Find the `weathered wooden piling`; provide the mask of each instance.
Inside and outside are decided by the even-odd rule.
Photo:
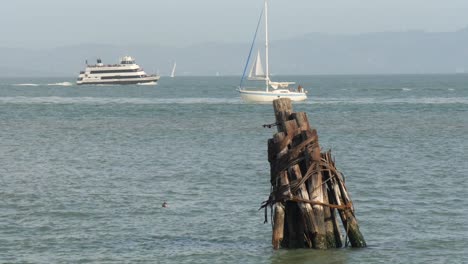
[[[321,153],[316,130],[310,126],[306,113],[293,113],[291,99],[284,98],[273,101],[273,105],[276,122],[266,127],[276,126],[278,131],[268,142],[268,159],[270,163],[271,185],[271,193],[268,200],[263,203],[262,208],[273,207],[272,227],[273,225],[272,244],[274,249],[282,248],[313,248],[317,249],[338,248],[343,247],[343,236],[348,239],[352,247],[365,247],[366,243],[359,229],[351,199],[344,183],[342,174],[337,170],[331,156],[331,152]],[[336,214],[337,210],[343,225],[340,228]],[[268,217],[265,213],[265,222]]]

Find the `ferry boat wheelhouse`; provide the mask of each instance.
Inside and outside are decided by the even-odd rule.
[[[97,59],[97,64],[93,65],[87,65],[85,71],[81,71],[77,80],[77,85],[85,85],[108,84],[156,84],[160,77],[159,75],[148,75],[140,66],[136,64],[134,58],[129,56],[125,56],[120,60],[120,64],[108,65],[102,63],[101,59]]]

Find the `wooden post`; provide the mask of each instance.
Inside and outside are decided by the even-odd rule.
[[[298,132],[296,120],[289,120],[292,112],[292,107],[290,99],[286,100],[274,100],[274,108],[278,132],[285,132],[287,141],[289,146],[285,146],[283,151],[288,149],[289,147],[293,147],[292,141],[293,137],[297,135]],[[306,238],[305,241],[315,240],[315,236],[318,228],[314,220],[314,214],[311,205],[306,203],[297,203],[305,224],[304,229]],[[300,169],[298,165],[295,165],[288,169],[290,180],[300,180],[302,176]],[[301,186],[299,192],[299,197],[309,200],[309,196],[305,186]],[[290,243],[299,244],[295,241],[304,241],[303,235],[298,233],[298,237],[290,238]],[[276,155],[279,160],[285,153],[281,155]],[[290,235],[296,233],[290,232]],[[290,227],[289,231],[293,231]],[[302,242],[303,244],[307,242]]]
[[[289,201],[285,205],[286,210],[285,235],[285,242],[282,246],[285,248],[303,248],[307,246],[307,242],[304,237],[305,230],[304,229],[305,225],[303,221],[302,215],[297,203]]]
[[[272,243],[274,249],[278,249],[284,237],[285,210],[284,206],[283,201],[277,201],[274,206],[273,228]],[[272,168],[272,180],[273,189],[277,196],[289,198],[292,197],[289,186],[289,181],[286,172],[275,173]],[[272,141],[269,141],[269,153],[272,153],[276,145],[283,141],[285,137],[285,133],[276,133]],[[271,154],[272,155],[272,159],[279,158],[287,152],[287,149],[284,149],[275,155]],[[273,175],[278,175],[277,178],[273,179]],[[272,165],[275,163],[271,163]]]
[[[342,246],[341,232],[340,231],[336,216],[335,208],[326,207],[325,209],[324,207],[325,221],[326,236],[328,247],[331,248],[335,247],[340,249]],[[335,204],[332,197],[330,197],[331,191],[328,184],[323,184],[322,189],[323,187],[323,193],[327,195],[324,198],[324,202],[331,204]],[[332,173],[331,170],[327,168],[323,168],[323,178],[325,182],[330,182]],[[327,155],[328,153],[321,153],[322,162],[328,163]]]
[[[291,99],[283,98],[273,101],[273,106],[278,132],[268,142],[268,159],[270,166],[272,192],[269,199],[264,206],[271,205],[274,209],[272,243],[274,250],[280,247],[289,248],[299,248],[303,247],[321,249],[342,247],[341,235],[335,212],[337,210],[353,247],[365,247],[366,245],[355,218],[351,200],[345,186],[340,173],[334,166],[330,152],[321,154],[316,130],[311,127],[305,113],[293,113]]]
[[[345,221],[343,221],[343,225],[344,225],[352,247],[362,248],[367,246],[363,236],[360,231],[359,226],[357,220],[355,216],[353,207],[349,207],[351,208],[344,209],[342,213],[345,217]],[[341,193],[341,197],[344,204],[352,204],[341,176],[342,175],[338,174],[339,179],[338,182],[339,188]]]
[[[284,225],[285,213],[285,209],[283,204],[279,202],[280,203],[275,203],[274,208],[273,227],[272,240],[272,244],[274,249],[279,249],[281,243],[284,237]]]
[[[323,180],[323,176],[321,172],[320,163],[320,149],[317,143],[312,150],[311,156],[312,162],[309,166],[313,166],[317,167],[313,169],[317,170],[311,177],[310,181],[308,182],[309,186],[309,195],[312,201],[320,203],[324,203],[324,195],[322,187]],[[324,209],[322,205],[317,204],[313,205],[314,213],[318,228],[316,238],[316,248],[326,248],[326,243],[325,220]]]
[[[334,176],[330,181],[330,185],[334,192],[334,197],[336,204],[343,205],[350,205],[350,207],[338,211],[341,218],[346,233],[350,241],[352,247],[361,248],[367,246],[356,219],[354,214],[354,210],[352,206],[352,202],[347,191],[341,174],[337,171]],[[334,168],[334,163],[331,157],[330,151],[327,154],[327,159]]]

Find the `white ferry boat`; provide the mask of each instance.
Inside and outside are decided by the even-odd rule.
[[[160,77],[159,75],[147,75],[143,69],[135,63],[135,59],[129,56],[125,56],[120,60],[120,64],[106,65],[102,63],[101,59],[98,59],[96,65],[87,65],[85,71],[81,71],[77,80],[77,85],[85,85],[108,84],[156,84]]]

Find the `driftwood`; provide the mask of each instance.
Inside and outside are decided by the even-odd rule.
[[[272,243],[274,249],[282,248],[314,248],[318,249],[339,248],[343,246],[343,236],[348,239],[352,247],[365,247],[366,243],[359,229],[351,199],[344,183],[343,176],[336,168],[331,156],[331,152],[321,153],[316,130],[311,127],[308,121],[306,113],[301,112],[297,113],[292,112],[291,99],[277,99],[273,103],[276,122],[268,127],[276,126],[278,132],[268,142],[268,160],[270,164],[271,183],[272,191],[268,200],[263,203],[262,208],[273,207],[273,225]],[[343,226],[339,225],[336,213],[340,216]],[[267,221],[267,216],[265,211],[265,221]]]

